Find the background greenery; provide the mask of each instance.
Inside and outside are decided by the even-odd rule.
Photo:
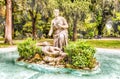
[[[33,37],[34,39],[35,35],[33,33],[34,31],[37,36],[37,38],[40,38],[47,37],[48,32],[50,28],[51,21],[54,17],[53,14],[53,10],[56,8],[60,9],[61,15],[61,16],[65,17],[69,25],[69,38],[75,40],[78,38],[92,38],[101,36],[106,37],[120,37],[120,11],[119,13],[120,9],[119,6],[120,0],[18,0],[10,0],[12,1],[12,5],[13,29],[13,38],[16,39],[21,39],[29,37]],[[1,35],[4,39],[5,18],[6,7],[5,6],[5,0],[0,0],[0,37]],[[112,23],[112,27],[111,29],[107,29],[105,26],[108,21],[111,21]]]

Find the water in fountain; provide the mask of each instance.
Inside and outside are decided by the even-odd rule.
[[[14,61],[17,57],[18,59],[18,54],[17,50],[11,51],[7,52],[9,51],[1,51],[0,49],[0,79],[120,79],[120,66],[119,68],[120,64],[120,52],[118,51],[113,51],[98,49],[96,55],[95,55],[100,64],[100,69],[97,71],[91,72],[83,71],[79,72],[75,70],[67,69],[60,70],[58,67],[58,69],[54,68],[50,67],[52,68],[47,68],[49,71],[49,69],[53,71],[56,70],[62,71],[60,72],[54,73],[47,71],[45,66],[40,66],[44,69],[40,70],[36,70],[31,68],[32,67],[26,66],[19,66],[14,63]],[[69,73],[64,73],[67,72]]]

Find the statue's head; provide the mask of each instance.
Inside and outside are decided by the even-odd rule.
[[[52,45],[48,42],[46,41],[41,44],[43,46],[48,46]]]
[[[54,9],[54,13],[55,17],[59,16],[59,9]]]

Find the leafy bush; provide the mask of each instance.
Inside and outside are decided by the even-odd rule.
[[[94,48],[87,44],[85,43],[87,42],[81,41],[76,41],[78,42],[73,42],[69,43],[69,45],[65,47],[65,52],[68,53],[68,62],[69,60],[68,64],[72,65],[73,67],[80,68],[87,68],[85,67],[89,68],[93,68],[96,62],[96,59],[94,58],[95,50]]]
[[[20,57],[24,58],[25,59],[29,59],[33,57],[36,53],[42,54],[41,49],[42,48],[38,48],[36,45],[36,41],[35,41],[30,38],[28,38],[28,39],[18,45],[18,50]]]
[[[96,29],[97,23],[84,23],[86,34],[85,33],[84,38],[93,38],[96,34],[97,29],[96,31]]]

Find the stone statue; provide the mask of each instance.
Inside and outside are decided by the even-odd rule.
[[[53,43],[55,47],[57,47],[61,49],[62,50],[63,50],[63,46],[66,46],[68,42],[68,30],[67,32],[68,26],[67,22],[64,17],[59,16],[59,11],[60,10],[56,9],[54,11],[55,18],[54,18],[51,23],[51,27],[48,35],[51,36],[53,32],[54,43]]]
[[[61,50],[60,48],[52,46],[49,45],[51,44],[47,42],[43,42],[42,45],[42,51],[44,54],[43,60],[47,63],[51,65],[57,65],[61,64],[62,60],[68,55],[62,51]]]

